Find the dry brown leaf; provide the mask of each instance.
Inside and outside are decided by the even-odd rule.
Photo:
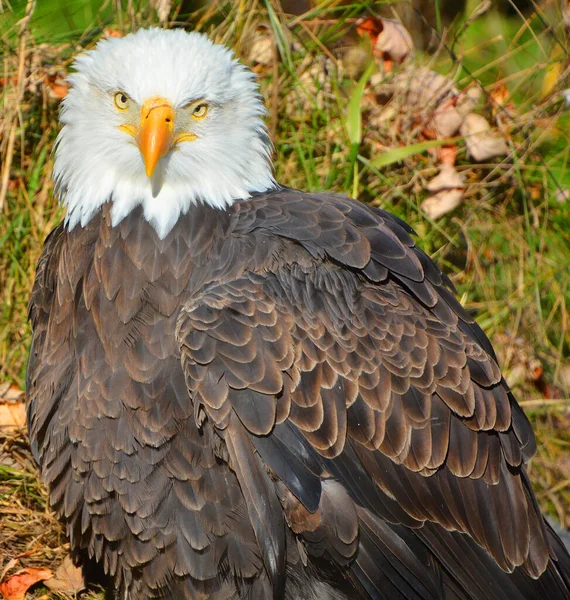
[[[474,113],[469,113],[460,128],[460,133],[464,137],[469,155],[476,161],[481,161],[500,156],[504,156],[508,154],[508,148],[505,139],[492,133],[490,125],[484,117]]]
[[[0,582],[4,580],[6,574],[11,570],[18,564],[19,558],[17,557],[13,557],[5,564],[0,575]]]
[[[66,556],[60,565],[56,570],[54,576],[45,583],[46,587],[53,591],[66,594],[74,595],[79,593],[85,588],[85,584],[82,569],[74,565],[70,556]]]
[[[103,33],[103,37],[106,38],[118,38],[122,37],[122,32],[116,29],[109,28],[105,28]]]
[[[271,65],[274,61],[276,56],[274,46],[274,40],[270,28],[263,26],[258,26],[253,34],[253,38],[248,55],[248,62],[265,66]]]
[[[515,104],[511,98],[509,90],[502,84],[496,87],[491,91],[490,95],[493,117],[502,119],[503,121],[515,118],[517,111]]]
[[[9,404],[0,404],[0,427],[10,427],[21,428],[25,426],[26,422],[26,411],[24,402]]]
[[[8,382],[0,384],[0,427],[13,427],[20,428],[24,426],[26,422],[26,412],[24,400],[24,392],[17,386]]]
[[[457,134],[467,115],[475,108],[481,96],[481,89],[471,86],[460,92],[450,77],[443,75],[425,67],[418,67],[411,65],[397,72],[390,82],[383,83],[384,75],[380,73],[371,78],[371,85],[377,95],[377,100],[384,98],[392,98],[391,104],[397,107],[397,111],[403,115],[414,115],[414,123],[421,124],[423,134],[429,139],[441,139],[452,137]]]
[[[508,90],[505,85],[502,84],[497,86],[491,91],[490,96],[492,101],[496,106],[501,107],[505,105],[510,98],[510,94]]]
[[[442,139],[450,137],[456,134],[463,122],[464,118],[454,106],[447,106],[437,109],[432,119],[428,122],[427,126],[430,131],[433,131],[435,138]]]
[[[437,108],[433,117],[427,126],[434,130],[437,138],[441,139],[453,136],[458,132],[467,115],[473,110],[479,100],[481,92],[478,88],[471,87],[462,92],[458,92],[455,96]]]
[[[26,593],[29,588],[39,582],[50,579],[53,575],[50,569],[44,568],[27,568],[19,571],[10,577],[4,582],[0,584],[0,593],[5,600],[25,600]]]
[[[410,34],[400,22],[395,20],[380,18],[368,17],[357,21],[357,30],[360,35],[367,34],[371,40],[374,54],[380,57],[385,61],[394,61],[398,63],[402,62],[413,53],[413,42]]]
[[[413,42],[411,36],[404,26],[398,21],[386,19],[381,19],[383,25],[383,29],[378,36],[375,44],[374,51],[383,53],[396,62],[400,63],[413,53]]]
[[[437,219],[450,212],[459,206],[463,198],[463,189],[445,189],[428,197],[421,205],[421,209],[432,219]]]
[[[379,91],[388,93],[398,97],[407,109],[429,109],[448,101],[459,94],[458,90],[450,79],[425,67],[418,68],[411,66],[396,73],[391,83]]]
[[[441,165],[440,171],[436,177],[435,177],[427,184],[426,189],[431,192],[438,192],[443,190],[456,189],[461,189],[465,188],[463,179],[453,166],[448,164]]]
[[[0,385],[0,403],[14,403],[23,400],[25,395],[24,391],[14,384],[9,382],[5,382]]]
[[[441,165],[448,165],[452,166],[455,164],[457,153],[457,145],[449,145],[436,148],[436,153],[438,160]]]
[[[465,184],[462,177],[455,169],[453,165],[447,164],[443,164],[440,168],[440,172],[427,184],[427,190],[432,193],[421,205],[422,210],[432,219],[437,219],[456,208],[462,202]]]
[[[375,102],[368,102],[369,106],[369,110],[367,114],[366,123],[368,127],[373,127],[379,129],[386,124],[389,124],[394,122],[398,114],[396,108],[391,104],[383,106]]]
[[[65,81],[64,77],[57,73],[49,75],[51,74],[46,75],[45,82],[47,86],[49,91],[49,95],[50,99],[56,100],[60,100],[64,98],[67,94],[69,88],[69,84]]]

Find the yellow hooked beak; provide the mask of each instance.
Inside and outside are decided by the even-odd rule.
[[[143,105],[141,111],[141,120],[136,139],[144,161],[147,178],[151,178],[159,161],[169,152],[174,142],[174,110],[171,104],[164,98],[157,97],[147,100]]]

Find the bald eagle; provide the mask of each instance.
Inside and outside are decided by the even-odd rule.
[[[532,429],[504,380],[489,340],[455,298],[450,281],[415,244],[410,226],[388,213],[334,193],[307,193],[282,186],[273,177],[263,106],[253,74],[225,48],[196,33],[151,29],[104,41],[76,59],[70,90],[63,103],[54,167],[55,190],[68,213],[47,239],[38,266],[29,309],[33,333],[27,377],[28,417],[31,446],[49,490],[49,502],[65,526],[75,557],[99,561],[123,599],[253,599],[559,600],[570,598],[570,557],[541,514],[524,466],[536,451]]]

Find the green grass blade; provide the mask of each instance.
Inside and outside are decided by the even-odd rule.
[[[358,82],[351,96],[349,101],[346,122],[346,128],[348,137],[351,145],[360,144],[362,137],[362,117],[361,106],[362,96],[366,85],[375,68],[375,64],[371,63],[366,70]]]
[[[376,168],[386,166],[403,160],[424,152],[429,149],[447,145],[454,142],[454,139],[442,139],[438,140],[432,140],[409,145],[392,149],[369,161],[370,165]]]

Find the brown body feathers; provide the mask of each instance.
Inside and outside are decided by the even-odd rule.
[[[410,238],[411,230],[393,216],[344,197],[281,189],[234,203],[227,211],[195,205],[161,241],[138,208],[113,228],[108,205],[84,227],[67,231],[62,224],[49,236],[39,263],[30,309],[34,337],[28,371],[29,424],[32,445],[50,494],[50,503],[65,524],[75,555],[95,557],[112,577],[123,598],[251,599],[569,599],[568,556],[541,516],[524,465],[536,450],[531,428],[504,381],[486,336],[455,299],[448,280]]]

